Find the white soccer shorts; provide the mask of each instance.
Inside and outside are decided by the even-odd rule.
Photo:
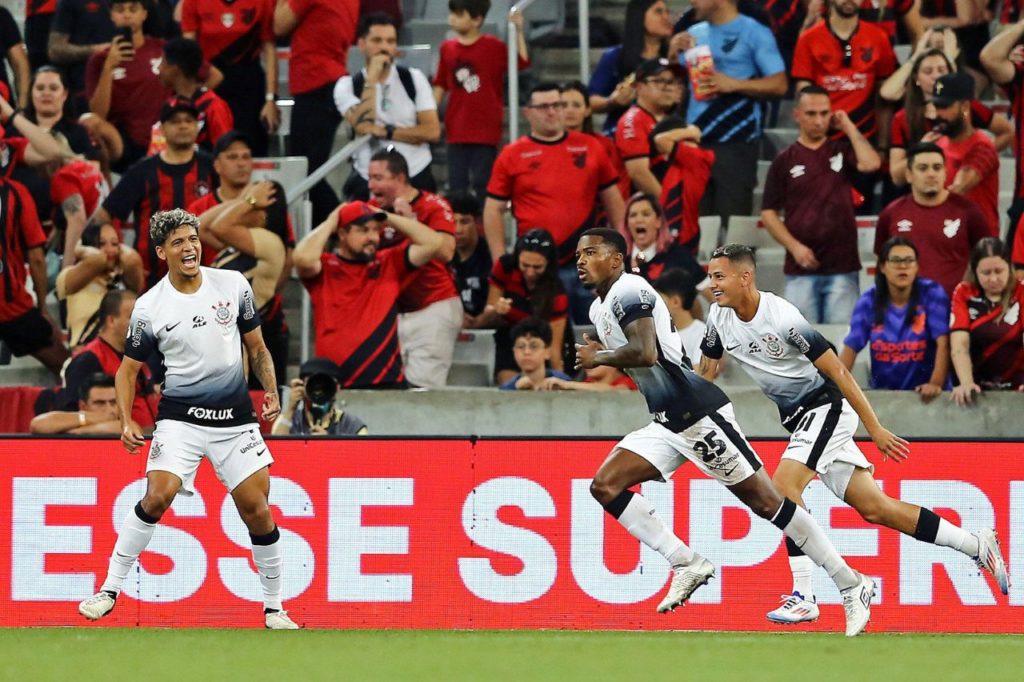
[[[166,471],[174,474],[182,480],[181,494],[188,496],[194,495],[194,480],[197,469],[204,456],[209,459],[220,481],[230,491],[256,472],[272,464],[273,460],[256,423],[227,427],[214,427],[200,426],[180,421],[165,419],[158,421],[150,448],[146,471]]]
[[[680,433],[673,432],[657,422],[652,422],[646,426],[625,436],[616,446],[635,453],[650,462],[661,474],[662,480],[668,480],[674,472],[688,460],[692,461],[703,473],[727,486],[742,482],[763,466],[761,461],[747,441],[735,420],[733,406],[729,404],[710,414]]]
[[[853,440],[859,421],[858,415],[844,398],[840,403],[827,404],[808,411],[801,419],[791,436],[789,444],[781,457],[797,461],[816,471],[822,482],[841,500],[845,499],[845,491],[856,468],[863,468],[870,471],[874,468]]]

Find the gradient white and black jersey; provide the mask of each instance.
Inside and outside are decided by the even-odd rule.
[[[197,292],[189,295],[176,290],[166,276],[137,300],[131,318],[125,350],[125,356],[146,363],[154,352],[160,355],[167,371],[156,420],[169,419],[207,426],[234,426],[258,421],[249,396],[243,367],[241,335],[259,327],[260,319],[250,285],[240,272],[201,267],[202,282]]]
[[[783,426],[792,432],[804,411],[826,404],[843,400],[839,388],[812,364],[831,347],[825,338],[813,328],[794,305],[772,293],[762,291],[757,312],[750,322],[742,322],[732,309],[713,304],[709,311],[701,350],[708,358],[719,360],[726,351],[735,359],[778,407]]]
[[[629,368],[624,370],[633,380],[644,397],[655,421],[676,432],[681,432],[707,415],[728,404],[729,400],[718,387],[694,374],[682,348],[681,341],[672,324],[670,314],[662,299],[648,281],[637,275],[623,274],[613,285],[604,299],[595,299],[590,310],[590,318],[596,329],[601,342],[607,349],[614,350],[629,343],[624,330],[631,322],[644,317],[653,317],[657,341],[658,360],[653,367]]]

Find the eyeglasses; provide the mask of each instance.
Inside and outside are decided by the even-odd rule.
[[[531,352],[541,351],[545,348],[545,344],[540,341],[534,341],[532,342],[518,342],[512,347],[516,351],[522,352],[533,351]]]
[[[906,257],[889,257],[886,262],[895,266],[909,266],[914,264],[917,262],[917,258],[912,256],[908,256]]]
[[[647,84],[663,88],[677,87],[682,85],[682,79],[670,79],[648,78],[643,81]]]
[[[558,110],[566,107],[566,102],[550,102],[552,103],[534,104],[527,104],[526,107],[532,109],[540,110],[545,112]]]

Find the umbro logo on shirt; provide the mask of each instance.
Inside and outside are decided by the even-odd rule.
[[[842,153],[838,153],[831,157],[829,161],[831,170],[835,172],[840,172],[843,167],[843,157]]]
[[[806,169],[805,165],[799,164],[790,168],[789,172],[792,178],[798,178],[806,174]]]
[[[897,222],[897,228],[899,232],[906,232],[911,230],[913,226],[912,221],[904,219]]]

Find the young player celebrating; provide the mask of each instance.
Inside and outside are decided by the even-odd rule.
[[[858,511],[866,521],[892,528],[924,542],[950,547],[966,554],[994,576],[1003,595],[1008,593],[1008,574],[994,530],[986,529],[970,534],[927,509],[892,498],[881,491],[872,476],[873,467],[853,440],[859,417],[883,457],[899,462],[909,456],[908,442],[883,428],[865,396],[827,341],[813,328],[793,305],[774,294],[757,290],[754,252],[749,246],[729,244],[714,250],[708,270],[715,302],[709,312],[698,373],[707,379],[715,376],[724,351],[736,359],[778,407],[783,425],[792,435],[773,480],[778,488],[791,500],[802,505],[802,491],[817,474],[831,492]],[[807,549],[787,538],[793,581],[792,594],[782,596],[782,606],[767,614],[768,619],[782,624],[814,621],[820,613],[810,584],[815,561],[805,555]]]
[[[624,260],[627,248],[623,237],[615,230],[600,228],[585,231],[575,250],[580,281],[598,295],[589,312],[602,343],[585,338],[585,344],[577,346],[577,368],[614,367],[627,371],[645,398],[654,421],[622,439],[601,466],[591,484],[591,492],[604,509],[640,541],[659,552],[672,565],[674,574],[667,594],[657,609],[665,613],[684,603],[698,587],[714,576],[713,564],[686,546],[656,515],[648,500],[628,489],[645,481],[667,479],[688,459],[706,474],[719,481],[758,515],[771,521],[828,572],[842,592],[846,619],[846,636],[856,636],[869,621],[874,582],[848,566],[810,515],[775,489],[734,419],[732,406],[722,391],[690,370],[667,308],[655,289],[644,278],[624,272]]]
[[[251,365],[266,391],[261,413],[265,420],[274,420],[281,408],[271,356],[263,340],[252,289],[239,272],[202,267],[198,218],[182,209],[156,213],[150,220],[150,237],[159,258],[167,262],[168,274],[135,303],[123,358],[115,379],[124,448],[134,455],[145,443],[141,429],[131,416],[137,374],[153,352],[161,354],[167,371],[147,464],[147,491],[122,525],[109,564],[108,574],[98,593],[80,603],[79,612],[89,620],[98,620],[112,611],[127,574],[152,537],[157,524],[178,493],[192,496],[195,472],[204,456],[211,460],[218,477],[229,490],[252,541],[252,553],[264,594],[264,618],[267,629],[298,629],[282,608],[280,536],[269,507],[269,466],[273,461],[261,436],[249,396],[241,351],[243,342]]]

